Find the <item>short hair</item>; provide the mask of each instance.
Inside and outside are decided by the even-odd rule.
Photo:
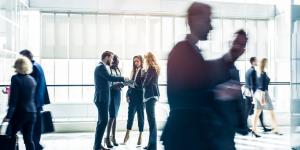
[[[107,57],[109,57],[113,55],[113,53],[109,51],[105,51],[104,53],[103,51],[101,58],[102,60],[106,58]]]
[[[207,4],[199,2],[193,2],[190,6],[187,11],[187,20],[189,25],[190,25],[192,21],[191,17],[194,16],[206,16],[211,13],[211,7]]]
[[[251,65],[255,60],[256,62],[256,57],[251,57],[250,60]]]
[[[25,49],[21,51],[20,52],[19,54],[24,56],[28,58],[29,60],[33,60],[33,54],[27,49]]]
[[[30,74],[32,72],[33,68],[31,61],[26,57],[24,56],[19,56],[21,57],[17,58],[15,62],[13,67],[15,68],[15,72],[22,74]]]

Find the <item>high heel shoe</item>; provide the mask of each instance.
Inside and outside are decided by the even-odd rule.
[[[251,131],[253,137],[254,136],[257,138],[262,137],[256,133],[257,132]]]
[[[277,131],[273,131],[271,132],[277,135],[283,135],[283,134]]]
[[[138,145],[138,146],[142,144],[142,133],[139,134],[137,145]]]
[[[106,148],[104,148],[106,147],[100,146],[102,147],[98,150],[111,150]]]
[[[112,142],[114,146],[119,146],[119,145],[116,141],[115,137],[111,137],[111,142]]]
[[[113,145],[111,143],[110,138],[105,138],[105,145],[109,148],[113,148]]]
[[[124,138],[123,144],[127,144],[125,143],[129,140],[129,136],[130,130],[127,130],[127,131]]]

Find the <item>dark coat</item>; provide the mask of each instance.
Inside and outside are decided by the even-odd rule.
[[[268,91],[268,87],[270,82],[270,79],[266,73],[267,72],[262,72],[258,78],[257,79],[257,88],[260,90],[264,91]]]
[[[257,87],[257,75],[256,71],[254,67],[252,67],[248,69],[245,75],[245,87],[250,89],[254,92],[256,91]]]
[[[35,98],[36,107],[39,109],[43,106],[47,104],[50,104],[50,101],[48,92],[47,88],[46,81],[43,69],[42,69],[41,65],[34,61],[32,61],[33,67],[33,71],[30,75],[34,78],[37,84],[34,98]]]
[[[144,93],[144,97],[145,99],[155,96],[160,96],[160,94],[158,86],[158,74],[157,74],[155,69],[151,67],[150,66],[145,74],[145,78],[143,83]]]
[[[97,103],[101,102],[108,103],[109,103],[110,99],[110,82],[124,82],[124,78],[122,77],[118,77],[112,76],[109,74],[107,69],[105,65],[101,62],[96,68],[94,73],[95,91],[94,102]]]
[[[11,87],[10,85],[11,90],[9,98],[8,109],[7,115],[6,118],[11,119],[14,115],[16,113],[21,114],[31,112],[29,113],[33,112],[33,113],[37,111],[35,104],[34,97],[36,85],[36,84],[35,80],[29,75],[17,74],[13,76],[12,75],[11,82]]]

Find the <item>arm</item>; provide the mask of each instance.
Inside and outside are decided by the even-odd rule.
[[[18,85],[16,78],[15,80],[15,76],[13,76],[11,80],[11,92],[9,97],[8,108],[9,106],[8,111],[6,117],[7,119],[11,119],[14,113],[17,106],[18,101],[19,97],[19,83]]]
[[[114,82],[124,82],[124,77],[119,77],[111,76],[108,72],[104,65],[100,65],[99,67],[100,67],[98,71],[97,70],[98,76],[100,76],[104,78],[109,81]]]

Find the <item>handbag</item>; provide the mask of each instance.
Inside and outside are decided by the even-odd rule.
[[[54,126],[52,119],[52,116],[50,111],[45,111],[41,112],[41,121],[42,121],[41,123],[42,133],[51,133],[55,131]]]
[[[6,129],[3,129],[5,125],[4,126],[4,122],[3,121],[0,125],[0,132],[1,130],[0,140],[1,150],[19,150],[18,141],[18,136],[16,135],[14,136],[6,135],[6,131],[4,131]],[[5,134],[2,134],[2,129],[3,131],[3,133]]]

